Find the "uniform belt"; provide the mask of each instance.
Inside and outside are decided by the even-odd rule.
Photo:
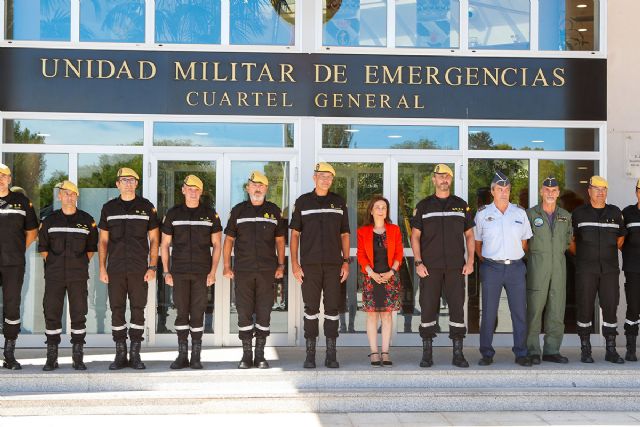
[[[484,259],[487,260],[487,261],[499,264],[508,265],[516,263],[520,261],[521,261],[521,259],[513,260],[505,259],[507,260],[499,260],[487,258]]]

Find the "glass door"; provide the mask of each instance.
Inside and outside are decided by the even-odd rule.
[[[345,303],[340,314],[340,334],[345,338],[340,340],[339,346],[364,346],[368,345],[366,333],[366,315],[362,310],[362,296],[361,292],[363,277],[356,258],[357,252],[357,228],[365,224],[369,218],[366,209],[372,195],[381,194],[390,199],[389,156],[364,156],[359,153],[354,156],[340,155],[333,158],[325,155],[320,161],[326,161],[332,164],[336,171],[336,176],[331,190],[344,198],[348,207],[350,227],[350,253],[351,261],[349,278],[342,287]]]
[[[227,181],[223,184],[225,205],[221,210],[224,215],[223,226],[226,226],[226,221],[232,208],[237,204],[248,199],[245,186],[252,171],[257,170],[265,174],[269,180],[269,187],[266,199],[276,204],[281,210],[283,219],[288,223],[297,192],[297,187],[291,178],[291,171],[296,169],[296,158],[289,155],[265,154],[253,157],[237,154],[224,154],[224,176]],[[280,346],[295,345],[296,315],[296,299],[298,288],[293,277],[289,272],[288,254],[288,232],[285,252],[287,256],[285,275],[282,281],[274,281],[273,288],[273,301],[271,314],[270,335],[267,342],[269,346],[276,345]],[[238,319],[235,301],[235,282],[231,279],[223,278],[222,284],[223,338],[223,345],[234,346],[242,345],[238,336]]]
[[[440,163],[446,164],[453,170],[455,176],[451,193],[464,198],[462,192],[463,184],[461,161],[459,157],[449,156],[433,156],[429,155],[417,162],[415,157],[395,156],[392,162],[394,197],[391,201],[392,221],[400,226],[403,242],[405,257],[399,271],[402,286],[401,295],[401,308],[396,317],[394,332],[394,345],[417,346],[420,342],[418,331],[421,320],[421,309],[419,302],[420,279],[415,272],[413,253],[410,244],[411,227],[410,221],[417,203],[435,192],[431,178],[436,165]],[[448,333],[449,329],[449,315],[447,302],[443,293],[439,302],[438,335],[433,344],[438,345],[449,345]]]
[[[222,219],[224,217],[219,208],[222,204],[222,193],[219,189],[223,184],[222,180],[221,155],[216,154],[163,152],[153,156],[151,163],[151,176],[157,177],[150,182],[150,199],[156,206],[159,218],[163,218],[169,208],[184,202],[181,189],[184,178],[191,173],[197,176],[203,181],[205,187],[201,199],[201,203],[214,207]],[[159,261],[158,268],[157,281],[154,285],[149,287],[149,295],[147,317],[147,322],[154,333],[150,333],[149,344],[159,346],[174,346],[176,342],[174,323],[177,312],[174,304],[172,288],[164,283],[162,276],[162,265]],[[221,268],[219,268],[215,286],[209,287],[208,302],[205,317],[203,344],[207,346],[214,345],[219,345],[222,325],[222,314],[216,301],[222,301],[222,279]]]

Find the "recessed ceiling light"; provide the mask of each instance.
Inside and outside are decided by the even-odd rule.
[[[402,138],[402,135],[389,135],[388,138],[396,139],[401,138]]]
[[[51,135],[47,133],[37,133],[36,136],[41,137],[50,137]]]
[[[355,133],[359,132],[361,130],[357,129],[345,129],[344,132]]]
[[[207,132],[196,132],[193,134],[200,136],[207,136],[210,134]]]
[[[580,8],[586,8],[589,6],[586,4],[579,4],[575,7]]]
[[[544,143],[544,140],[531,140],[532,143]]]
[[[586,170],[589,168],[585,166],[580,166],[576,168],[579,170]]]
[[[588,181],[584,180],[579,181],[580,184],[588,184]]]
[[[579,28],[578,31],[581,32],[585,32],[589,30],[585,28],[584,28]]]

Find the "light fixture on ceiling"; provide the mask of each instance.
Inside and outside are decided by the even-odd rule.
[[[194,132],[194,135],[201,136],[207,136],[210,134],[207,132]]]
[[[532,140],[529,142],[534,143],[544,143],[544,140],[535,139],[537,140]]]
[[[586,28],[579,28],[578,31],[581,32],[586,32],[589,30]]]
[[[579,170],[586,170],[589,168],[585,166],[580,166],[576,168]]]
[[[586,4],[579,4],[575,7],[580,8],[586,8],[589,6]]]
[[[584,180],[579,181],[580,184],[588,184],[588,181]]]
[[[359,132],[361,130],[357,129],[345,129],[344,132],[355,133]]]
[[[403,138],[402,137],[402,135],[389,135],[388,138],[395,139]]]
[[[37,133],[36,136],[41,137],[50,137],[51,135],[47,133]]]

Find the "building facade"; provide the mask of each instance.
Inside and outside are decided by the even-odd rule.
[[[419,305],[407,222],[417,202],[432,192],[430,175],[436,163],[448,163],[455,172],[454,191],[474,208],[491,200],[487,190],[494,170],[502,170],[511,177],[513,201],[525,207],[536,205],[541,179],[553,173],[562,184],[561,206],[571,210],[585,201],[588,178],[596,174],[608,176],[614,184],[631,182],[634,171],[626,141],[638,141],[631,130],[612,135],[607,126],[608,14],[613,5],[605,0],[161,0],[0,0],[0,125],[2,162],[12,167],[14,184],[24,189],[42,217],[57,207],[53,184],[67,178],[80,184],[79,207],[98,218],[102,204],[117,194],[114,184],[117,168],[127,165],[141,173],[140,194],[154,202],[160,215],[181,199],[180,186],[185,175],[195,173],[205,181],[205,202],[214,204],[224,225],[232,206],[244,199],[243,185],[251,170],[262,169],[271,181],[269,198],[290,217],[296,197],[312,188],[312,171],[316,161],[330,161],[338,171],[333,190],[346,197],[350,212],[353,259],[356,252],[355,229],[364,222],[366,203],[373,194],[384,194],[392,203],[391,217],[403,230],[406,257],[400,273],[403,285],[402,309],[395,318],[394,345],[418,345]],[[298,345],[302,339],[302,303],[298,283],[287,273],[284,286],[275,286],[270,345]],[[233,285],[219,270],[206,315],[205,345],[230,346],[238,344]],[[32,246],[29,250],[23,297],[21,345],[40,345],[45,327],[41,307],[44,286],[42,262]],[[175,310],[170,289],[160,279],[149,286],[146,343],[152,347],[173,344]],[[88,345],[110,345],[111,322],[106,285],[100,282],[94,257],[89,284]],[[342,345],[366,345],[365,317],[360,311],[359,270],[354,262],[345,290],[346,302],[341,319]],[[469,276],[466,309],[471,346],[478,336],[480,313],[480,282],[476,274]],[[574,281],[569,273],[566,332],[575,332]],[[497,344],[511,342],[508,311],[499,316]],[[441,300],[441,343],[447,343],[447,303]],[[632,195],[616,191],[611,194],[618,205],[630,204]],[[611,137],[623,140],[611,147]]]

